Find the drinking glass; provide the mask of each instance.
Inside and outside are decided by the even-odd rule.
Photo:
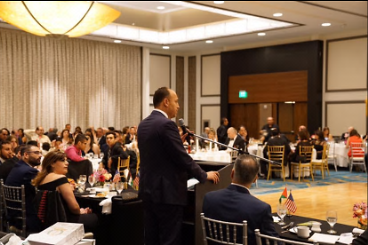
[[[124,183],[122,182],[117,182],[116,185],[116,189],[119,194],[121,194],[121,193],[124,188]]]
[[[287,213],[287,209],[285,205],[286,204],[279,204],[277,208],[277,213],[281,219],[281,221],[277,224],[281,225],[285,225],[286,223],[284,221],[284,217],[285,217]]]
[[[93,159],[93,157],[94,153],[89,153],[89,159]]]
[[[101,160],[104,156],[104,153],[102,151],[100,154],[100,155]]]
[[[88,178],[88,181],[91,187],[93,187],[94,183],[95,185],[96,179],[94,175],[90,175]]]
[[[79,178],[78,183],[81,184],[85,184],[87,180],[87,179],[86,175],[80,175]]]
[[[337,220],[337,212],[333,210],[328,210],[326,213],[326,219],[328,224],[330,225],[331,229],[327,231],[328,233],[332,234],[336,234],[336,232],[337,231],[333,230],[333,226],[336,224]]]

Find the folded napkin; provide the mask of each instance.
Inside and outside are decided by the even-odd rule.
[[[273,216],[273,221],[276,223],[280,221],[281,219],[279,217],[275,216]]]
[[[102,213],[105,214],[111,214],[112,204],[112,202],[111,197],[108,197],[108,198],[104,200],[99,203],[100,206],[104,206],[102,208]]]
[[[354,228],[352,232],[354,234],[356,234],[361,235],[365,230],[357,228]]]
[[[315,233],[307,240],[313,242],[317,242],[327,244],[335,244],[335,243],[339,238],[339,236],[337,235],[323,234],[319,233]]]

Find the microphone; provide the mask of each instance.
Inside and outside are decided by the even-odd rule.
[[[187,135],[186,140],[189,144],[190,142],[190,135],[193,133],[188,132],[183,119],[181,119],[183,118],[179,119],[179,125],[181,128],[183,132],[183,135],[187,133],[188,133],[188,137]]]

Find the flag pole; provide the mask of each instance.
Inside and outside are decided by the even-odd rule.
[[[291,217],[293,216],[290,211],[288,207],[287,209],[287,213],[286,216],[290,218]],[[291,191],[292,191],[290,188],[290,193],[291,195]],[[290,196],[290,195],[289,194],[289,196]]]

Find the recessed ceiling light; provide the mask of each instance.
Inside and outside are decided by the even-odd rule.
[[[322,26],[327,27],[327,26],[331,26],[331,23],[322,23]]]
[[[157,9],[160,10],[164,10],[166,8],[163,6],[158,6]]]
[[[163,49],[170,49],[170,47],[168,46],[162,46]]]
[[[114,40],[114,43],[121,43],[123,41],[119,40]]]
[[[274,13],[273,16],[276,17],[280,17],[284,15],[281,13]]]
[[[258,33],[258,36],[265,36],[267,34],[265,33]]]
[[[206,43],[211,44],[209,43],[213,43],[213,40],[206,40]]]
[[[214,1],[215,4],[223,4],[225,2],[223,1]]]
[[[136,23],[132,23],[133,27],[135,24]]]

